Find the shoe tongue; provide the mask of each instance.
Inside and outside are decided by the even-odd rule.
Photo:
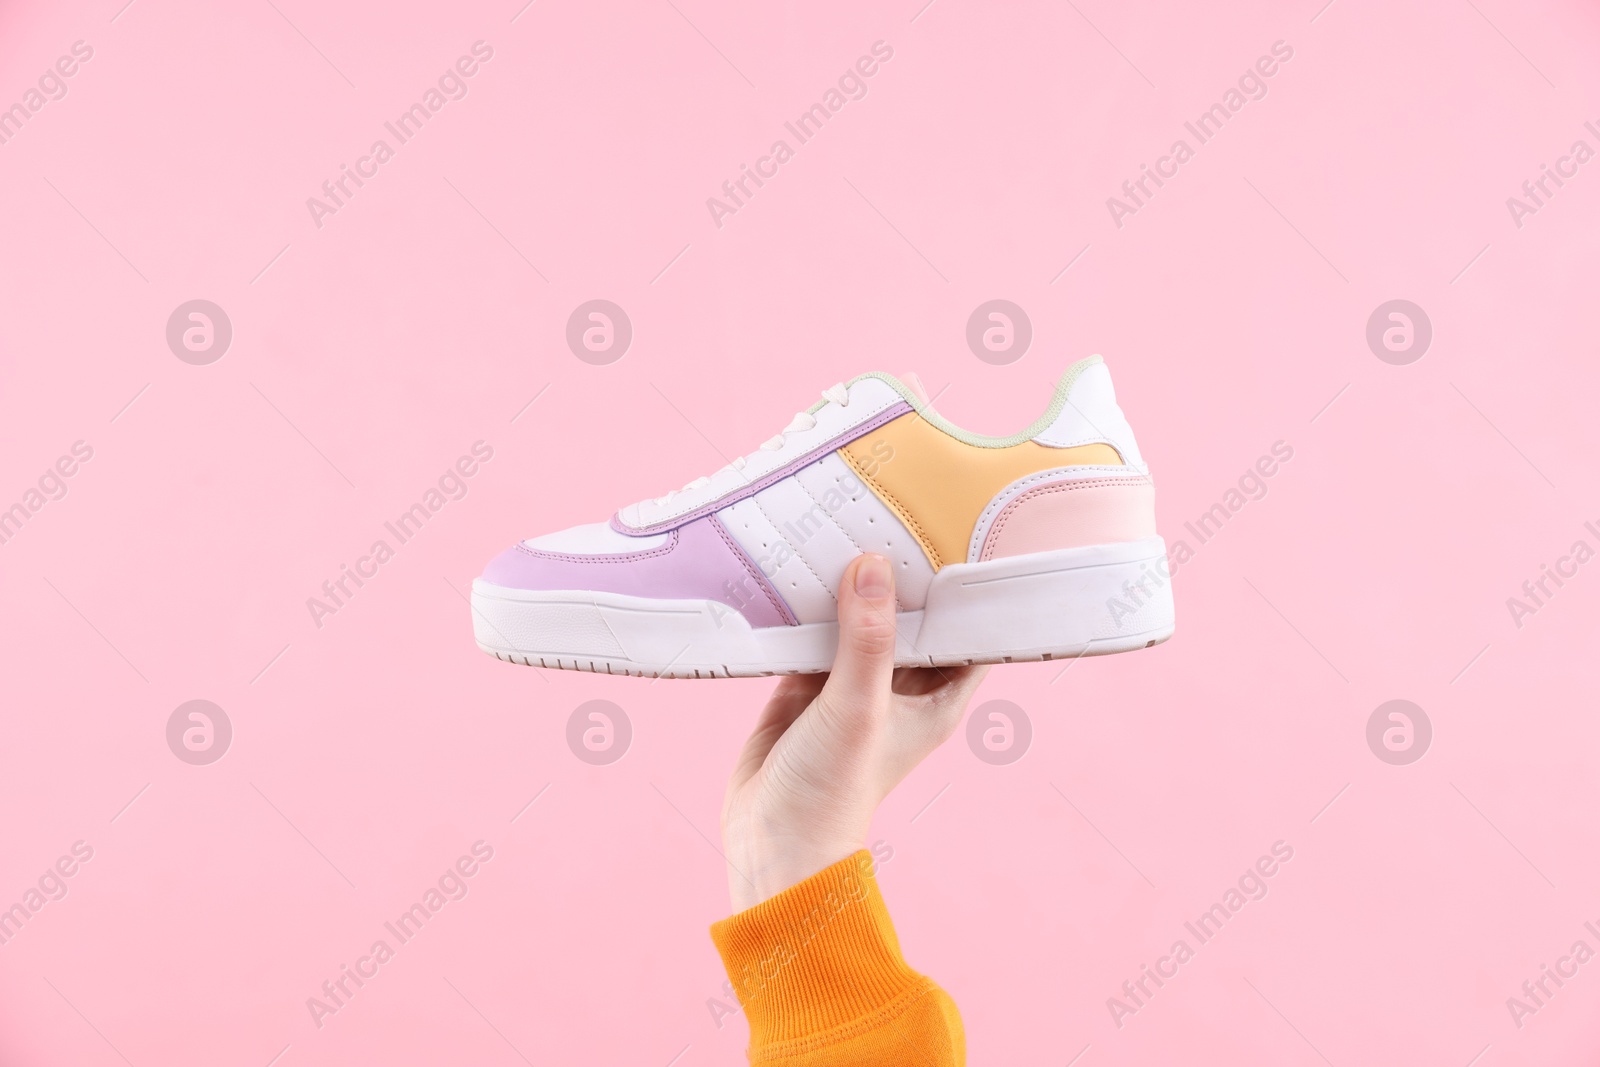
[[[929,395],[918,375],[914,372],[907,371],[899,375],[899,379],[923,405],[927,405],[929,401]]]

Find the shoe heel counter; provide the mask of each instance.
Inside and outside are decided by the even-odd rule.
[[[1109,369],[1096,355],[1068,372],[1076,371],[1062,408],[1051,425],[1033,438],[1037,443],[1052,447],[1070,447],[1094,443],[1105,443],[1115,448],[1126,465],[1144,474],[1148,472],[1130,424],[1118,403]]]
[[[1070,368],[1064,379],[1066,394],[1056,418],[1032,440],[1046,448],[1065,449],[1091,445],[1107,445],[1121,457],[1121,465],[1045,472],[1012,484],[994,499],[979,520],[969,558],[973,562],[1061,549],[1131,542],[1156,535],[1154,487],[1131,426],[1118,403],[1109,370],[1099,356],[1093,356]]]
[[[976,561],[1073,548],[1135,541],[1156,535],[1153,483],[1147,475],[1063,479],[1042,482],[1014,496],[999,509],[985,533]]]

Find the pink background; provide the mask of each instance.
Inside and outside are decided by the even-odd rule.
[[[1504,201],[1600,122],[1600,13],[1580,2],[1115,3],[719,5],[700,0],[419,5],[102,0],[0,8],[0,105],[9,105],[79,39],[95,54],[1,151],[0,508],[17,501],[79,439],[95,454],[0,552],[5,641],[0,904],[15,902],[78,839],[95,855],[0,953],[0,1061],[8,1064],[743,1063],[743,1020],[712,1021],[724,976],[705,929],[728,908],[716,826],[726,772],[772,682],[652,682],[510,668],[475,650],[463,596],[482,563],[504,545],[678,486],[765,440],[827,385],[868,369],[920,370],[954,422],[1002,434],[1029,422],[1070,360],[1103,352],[1153,468],[1169,545],[1279,439],[1295,456],[1178,574],[1178,636],[1142,655],[996,669],[980,695],[1024,707],[1035,733],[1024,759],[991,767],[956,737],[884,804],[873,835],[894,849],[881,877],[910,960],[958,999],[975,1063],[1584,1064],[1600,1049],[1600,962],[1591,962],[1519,1030],[1505,1001],[1600,921],[1594,657],[1600,564],[1589,564],[1519,630],[1505,604],[1600,519],[1594,313],[1600,162],[1591,162],[1519,230]],[[480,438],[495,459],[320,630],[304,604]],[[321,1030],[305,1003],[480,838],[495,858]],[[1119,230],[1104,203],[1280,39],[1295,50],[1268,86]],[[1295,859],[1120,1030],[1105,1004],[1279,839]],[[720,230],[704,204],[879,39],[895,57]],[[304,204],[479,39],[494,58],[320,230]],[[965,347],[966,316],[997,296],[1026,309],[1036,337],[1019,362],[991,367]],[[635,736],[620,763],[586,766],[563,740],[572,708],[599,697],[624,707]],[[592,367],[565,347],[568,314],[596,297],[622,305],[636,336],[621,361]],[[220,362],[192,367],[166,348],[168,314],[195,297],[224,307],[235,337]],[[1393,697],[1418,702],[1435,728],[1424,759],[1392,767],[1367,748],[1367,717]],[[225,708],[235,735],[221,762],[192,767],[167,749],[167,717],[191,698]],[[1409,367],[1380,362],[1363,336],[1374,307],[1414,300],[1433,321],[1433,346]]]

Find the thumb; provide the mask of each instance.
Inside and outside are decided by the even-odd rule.
[[[820,697],[824,705],[852,722],[863,712],[887,707],[894,665],[896,608],[892,567],[887,559],[874,553],[858,557],[847,569],[839,586],[838,604],[839,638],[835,660]]]

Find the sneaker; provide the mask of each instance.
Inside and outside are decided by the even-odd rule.
[[[915,375],[866,374],[837,385],[754,453],[664,496],[623,507],[607,522],[579,526],[519,543],[494,558],[472,587],[474,629],[479,648],[505,661],[551,668],[658,677],[752,676],[828,671],[837,643],[836,589],[848,562],[864,552],[889,558],[896,574],[898,666],[933,666],[1059,659],[1148,648],[1173,634],[1174,610],[1163,539],[1156,533],[1153,484],[1099,355],[1068,368],[1039,419],[1016,435],[997,439],[960,430],[937,414]]]

